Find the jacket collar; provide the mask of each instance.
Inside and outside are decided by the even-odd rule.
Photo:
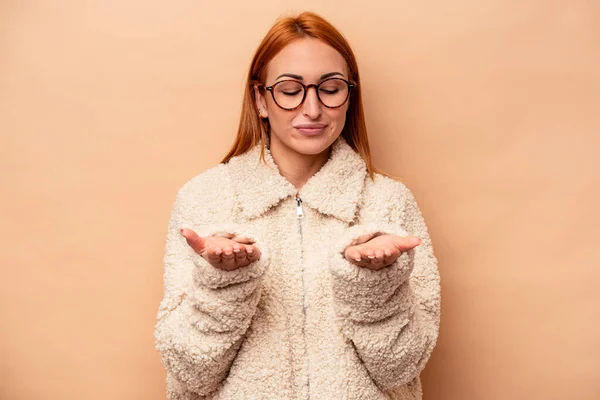
[[[281,175],[275,163],[269,150],[265,148],[265,158],[266,164],[260,161],[260,144],[243,154],[232,158],[228,164],[231,178],[235,193],[235,200],[238,211],[247,220],[255,218],[261,215],[284,199],[298,194],[302,201],[303,206],[307,206],[318,211],[323,214],[330,215],[348,223],[354,220],[359,199],[362,192],[367,171],[364,161],[340,136],[333,144],[329,160],[316,174],[311,177],[298,193],[295,187]]]

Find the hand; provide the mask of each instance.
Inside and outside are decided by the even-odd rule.
[[[240,236],[231,235],[224,237],[217,236],[201,237],[190,229],[181,229],[180,233],[186,240],[189,246],[198,254],[208,261],[213,267],[228,271],[247,266],[251,263],[260,259],[261,252],[250,239]]]
[[[349,261],[358,266],[368,268],[374,270],[378,270],[392,264],[402,253],[414,248],[422,243],[421,239],[415,236],[409,236],[405,237],[393,235],[381,235],[368,240],[359,238],[354,245],[348,247],[345,251],[345,258]]]

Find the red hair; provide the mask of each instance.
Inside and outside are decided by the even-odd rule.
[[[268,63],[286,46],[296,40],[308,37],[317,39],[332,47],[342,55],[347,63],[350,81],[356,84],[351,93],[345,124],[341,134],[351,148],[353,148],[365,161],[371,180],[377,171],[373,165],[371,157],[364,114],[361,97],[361,88],[358,67],[353,51],[347,41],[335,27],[317,14],[309,12],[304,12],[297,16],[282,18],[275,23],[261,42],[255,53],[248,73],[237,136],[232,147],[222,162],[225,163],[235,156],[243,154],[259,143],[262,145],[261,157],[263,161],[269,125],[268,120],[264,120],[259,116],[256,108],[254,87],[264,83]]]

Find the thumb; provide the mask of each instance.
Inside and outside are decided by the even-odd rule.
[[[193,230],[185,228],[180,229],[180,233],[186,240],[188,244],[196,253],[201,254],[205,249],[205,240],[193,231]]]
[[[398,239],[395,244],[398,249],[402,252],[407,251],[414,248],[422,243],[422,241],[419,237],[415,236],[408,236],[406,237],[399,237],[399,241]]]

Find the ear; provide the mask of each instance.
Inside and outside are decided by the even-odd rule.
[[[257,86],[255,86],[254,89],[257,112],[259,114],[260,118],[268,118],[268,112],[266,102],[266,100]]]

